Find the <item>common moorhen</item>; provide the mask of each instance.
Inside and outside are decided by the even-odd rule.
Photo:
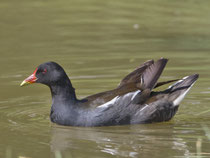
[[[62,125],[71,126],[109,126],[114,125],[137,124],[167,121],[173,117],[177,111],[180,103],[200,75],[196,74],[192,75],[179,80],[172,80],[164,82],[157,82],[168,60],[169,59],[162,58],[157,61],[150,60],[138,67],[132,72],[125,77],[115,89],[89,96],[81,100],[76,97],[75,90],[73,87],[69,78],[61,66],[54,62],[47,62],[40,65],[36,68],[33,74],[24,80],[21,84],[21,86],[33,83],[41,83],[49,86],[52,96],[52,103],[50,117],[52,122]],[[165,90],[154,93],[153,89],[162,85],[169,83],[174,81],[178,81]]]

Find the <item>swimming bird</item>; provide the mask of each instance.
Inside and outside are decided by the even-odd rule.
[[[72,126],[106,126],[132,124],[140,124],[157,122],[168,121],[176,114],[180,103],[198,78],[198,74],[191,75],[178,80],[173,80],[162,82],[157,82],[168,60],[169,59],[161,58],[157,61],[151,60],[147,61],[123,78],[119,84],[115,89],[99,93],[81,99],[77,99],[75,91],[69,78],[62,67],[58,64],[54,62],[47,62],[40,65],[36,68],[32,75],[31,75],[22,82],[20,86],[22,86],[34,83],[41,83],[48,86],[50,89],[52,97],[52,103],[50,115],[51,121],[59,125]],[[155,88],[171,82],[176,82],[163,91],[154,91]]]

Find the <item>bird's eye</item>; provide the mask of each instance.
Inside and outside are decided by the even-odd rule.
[[[44,74],[46,74],[47,70],[48,69],[45,69],[41,72]]]

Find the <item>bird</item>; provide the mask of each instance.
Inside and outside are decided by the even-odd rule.
[[[199,77],[199,74],[194,74],[181,79],[177,79],[161,82],[157,82],[163,71],[168,61],[166,58],[161,58],[156,61],[152,60],[146,61],[122,79],[116,88],[103,92],[88,96],[82,99],[78,99],[76,95],[75,90],[69,78],[63,68],[57,63],[52,61],[44,63],[38,66],[33,73],[20,84],[20,87],[34,83],[40,83],[46,85],[50,88],[52,98],[52,102],[50,114],[50,121],[56,124],[66,126],[82,126],[86,127],[105,126],[141,124],[163,122],[171,120],[177,111],[181,102]],[[161,91],[155,91],[156,87],[171,83],[169,87]]]

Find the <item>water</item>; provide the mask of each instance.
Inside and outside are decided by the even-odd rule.
[[[80,157],[141,157],[145,158],[158,157],[210,157],[210,140],[208,136],[210,125],[209,95],[210,91],[209,79],[210,47],[210,39],[209,20],[210,16],[209,1],[196,1],[192,0],[178,1],[135,0],[131,2],[123,0],[110,1],[84,0],[37,1],[27,0],[12,1],[1,0],[0,5],[0,48],[0,88],[0,157],[15,158],[30,157],[28,158],[45,157],[59,158]],[[140,125],[92,128],[65,127],[52,124],[49,119],[49,114],[51,102],[50,93],[48,87],[37,84],[22,88],[18,86],[24,78],[31,74],[38,65],[47,61],[56,61],[62,65],[71,79],[79,98],[99,92],[114,88],[124,76],[145,60],[152,59],[157,59],[163,56],[170,59],[160,80],[179,78],[196,73],[200,73],[200,78],[182,103],[178,112],[172,120],[168,122],[146,125]]]

